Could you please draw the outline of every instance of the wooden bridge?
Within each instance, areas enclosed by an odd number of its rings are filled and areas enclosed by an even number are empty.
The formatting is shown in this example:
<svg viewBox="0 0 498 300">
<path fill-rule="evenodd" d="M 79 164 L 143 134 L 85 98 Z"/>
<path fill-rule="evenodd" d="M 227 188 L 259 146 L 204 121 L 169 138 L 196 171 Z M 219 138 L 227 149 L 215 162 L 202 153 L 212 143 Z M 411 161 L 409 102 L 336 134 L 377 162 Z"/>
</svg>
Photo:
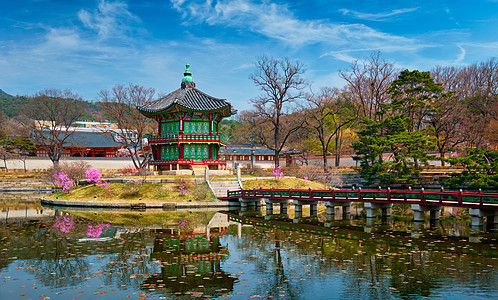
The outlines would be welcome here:
<svg viewBox="0 0 498 300">
<path fill-rule="evenodd" d="M 311 214 L 315 213 L 319 202 L 323 202 L 327 207 L 327 214 L 334 214 L 334 206 L 343 206 L 343 212 L 349 213 L 350 205 L 354 202 L 363 202 L 367 211 L 367 217 L 375 217 L 375 209 L 381 208 L 384 216 L 389 216 L 392 204 L 411 204 L 415 221 L 423 221 L 425 211 L 431 211 L 431 219 L 439 219 L 439 211 L 442 206 L 469 208 L 469 212 L 473 219 L 473 225 L 479 226 L 483 224 L 482 217 L 488 217 L 488 223 L 498 223 L 498 193 L 439 191 L 392 190 L 388 189 L 368 190 L 357 189 L 345 190 L 338 190 L 286 189 L 245 189 L 233 191 L 228 191 L 226 197 L 220 197 L 221 200 L 230 201 L 231 205 L 240 205 L 243 209 L 251 205 L 258 207 L 263 198 L 266 204 L 267 211 L 272 211 L 274 204 L 280 204 L 281 210 L 286 211 L 288 202 L 292 200 L 297 214 L 302 213 L 302 205 L 310 205 Z"/>
</svg>

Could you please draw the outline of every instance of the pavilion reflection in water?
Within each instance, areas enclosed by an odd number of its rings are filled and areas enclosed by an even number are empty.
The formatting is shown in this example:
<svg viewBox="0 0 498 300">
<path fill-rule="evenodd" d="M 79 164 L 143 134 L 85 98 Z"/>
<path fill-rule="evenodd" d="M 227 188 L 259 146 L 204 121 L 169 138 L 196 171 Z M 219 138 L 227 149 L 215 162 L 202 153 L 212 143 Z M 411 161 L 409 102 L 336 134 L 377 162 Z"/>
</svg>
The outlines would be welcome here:
<svg viewBox="0 0 498 300">
<path fill-rule="evenodd" d="M 156 293 L 190 293 L 200 295 L 207 295 L 215 297 L 225 294 L 234 290 L 234 284 L 238 281 L 237 276 L 224 272 L 221 267 L 221 262 L 227 258 L 229 252 L 227 248 L 221 245 L 220 237 L 226 233 L 228 225 L 228 218 L 220 214 L 227 221 L 209 225 L 203 233 L 196 232 L 188 233 L 175 228 L 159 229 L 153 230 L 154 240 L 153 250 L 151 254 L 151 260 L 155 260 L 161 263 L 161 273 L 152 275 L 143 282 L 141 289 L 154 289 Z"/>
</svg>

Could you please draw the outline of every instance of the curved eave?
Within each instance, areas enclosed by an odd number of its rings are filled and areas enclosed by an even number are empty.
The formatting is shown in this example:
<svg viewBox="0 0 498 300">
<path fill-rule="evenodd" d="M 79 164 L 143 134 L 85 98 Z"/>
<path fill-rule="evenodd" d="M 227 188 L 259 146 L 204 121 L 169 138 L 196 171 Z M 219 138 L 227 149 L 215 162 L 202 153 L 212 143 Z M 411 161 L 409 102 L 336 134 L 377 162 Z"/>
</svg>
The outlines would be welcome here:
<svg viewBox="0 0 498 300">
<path fill-rule="evenodd" d="M 175 103 L 166 108 L 162 110 L 155 111 L 151 110 L 143 109 L 141 107 L 137 107 L 137 110 L 143 114 L 148 117 L 152 117 L 158 115 L 168 114 L 173 113 L 180 111 L 190 112 L 211 113 L 220 113 L 224 117 L 228 117 L 232 115 L 236 114 L 236 110 L 232 108 L 230 104 L 218 108 L 202 110 L 194 109 Z"/>
</svg>

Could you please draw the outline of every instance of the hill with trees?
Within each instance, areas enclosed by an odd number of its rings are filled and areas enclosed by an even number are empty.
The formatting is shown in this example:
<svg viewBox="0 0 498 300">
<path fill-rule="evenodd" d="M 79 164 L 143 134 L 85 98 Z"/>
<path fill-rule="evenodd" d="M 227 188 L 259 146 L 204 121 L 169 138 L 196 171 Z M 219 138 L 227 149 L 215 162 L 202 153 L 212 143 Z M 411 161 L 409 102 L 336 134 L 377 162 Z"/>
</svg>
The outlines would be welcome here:
<svg viewBox="0 0 498 300">
<path fill-rule="evenodd" d="M 0 90 L 0 99 L 8 99 L 13 98 L 13 96 L 9 94 L 8 94 L 4 91 L 1 89 Z"/>
<path fill-rule="evenodd" d="M 10 118 L 19 116 L 23 114 L 23 109 L 31 106 L 31 102 L 33 98 L 31 98 L 24 96 L 13 96 L 7 93 L 0 89 L 0 111 L 1 111 Z M 82 109 L 82 113 L 81 120 L 96 121 L 98 120 L 94 117 L 100 115 L 99 111 L 98 104 L 93 102 L 82 100 L 75 100 Z"/>
</svg>

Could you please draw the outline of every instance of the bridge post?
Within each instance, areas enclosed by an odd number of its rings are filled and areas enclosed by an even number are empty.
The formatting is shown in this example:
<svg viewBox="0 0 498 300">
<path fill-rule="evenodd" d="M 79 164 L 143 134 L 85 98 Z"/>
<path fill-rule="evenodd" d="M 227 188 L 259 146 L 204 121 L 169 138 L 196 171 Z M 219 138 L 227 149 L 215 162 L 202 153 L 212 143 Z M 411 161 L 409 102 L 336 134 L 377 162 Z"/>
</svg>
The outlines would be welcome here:
<svg viewBox="0 0 498 300">
<path fill-rule="evenodd" d="M 257 210 L 261 208 L 261 199 L 257 198 L 259 199 L 244 198 L 240 197 L 238 200 L 240 204 L 242 212 L 243 211 L 247 211 L 248 207 L 255 207 L 256 211 Z"/>
<path fill-rule="evenodd" d="M 472 219 L 472 226 L 475 227 L 480 227 L 484 225 L 484 217 L 486 217 L 486 222 L 487 220 L 488 227 L 493 228 L 494 226 L 495 228 L 498 223 L 498 211 L 487 210 L 481 209 L 469 209 L 469 214 L 471 215 Z"/>
<path fill-rule="evenodd" d="M 296 215 L 298 215 L 302 216 L 302 206 L 305 205 L 310 205 L 310 214 L 311 216 L 315 216 L 317 215 L 317 211 L 318 201 L 307 201 L 297 200 L 293 200 L 294 208 L 295 206 L 295 211 Z"/>
<path fill-rule="evenodd" d="M 325 201 L 324 203 L 326 207 L 327 218 L 333 219 L 333 217 L 335 214 L 335 208 L 336 206 L 340 206 L 342 207 L 343 219 L 346 219 L 350 213 L 351 206 L 353 202 L 349 202 L 331 201 Z"/>
<path fill-rule="evenodd" d="M 268 215 L 273 214 L 273 204 L 271 200 L 267 198 L 265 198 L 265 201 L 264 199 L 266 206 L 266 214 Z"/>
<path fill-rule="evenodd" d="M 280 205 L 280 214 L 287 214 L 288 200 L 285 200 L 285 202 L 281 202 Z"/>
<path fill-rule="evenodd" d="M 392 204 L 391 204 L 389 205 L 388 205 L 384 207 L 382 207 L 382 218 L 389 218 L 391 216 L 392 208 Z"/>
<path fill-rule="evenodd" d="M 302 214 L 302 201 L 298 200 L 293 200 L 294 207 L 295 211 L 295 213 L 299 213 Z"/>
<path fill-rule="evenodd" d="M 387 218 L 391 216 L 392 204 L 393 203 L 377 203 L 365 202 L 364 205 L 366 212 L 367 218 L 375 218 L 376 216 L 376 209 L 382 209 L 382 216 L 383 218 Z"/>
<path fill-rule="evenodd" d="M 242 211 L 247 211 L 248 209 L 248 203 L 244 201 L 240 201 L 241 212 Z M 240 199 L 242 199 L 241 197 Z"/>
<path fill-rule="evenodd" d="M 350 204 L 346 206 L 347 205 L 342 206 L 342 209 L 343 219 L 349 218 L 351 209 L 351 205 L 352 201 Z"/>
<path fill-rule="evenodd" d="M 326 214 L 327 216 L 331 216 L 335 215 L 335 207 L 327 204 L 329 204 L 329 202 L 325 202 L 326 210 Z"/>
<path fill-rule="evenodd" d="M 414 222 L 424 222 L 425 214 L 426 211 L 430 211 L 430 220 L 439 220 L 441 206 L 420 205 L 421 204 L 413 204 L 412 203 L 411 208 L 414 212 Z"/>
<path fill-rule="evenodd" d="M 261 203 L 261 199 L 259 198 L 257 199 L 253 202 L 255 206 L 256 211 L 257 210 L 260 210 L 262 205 Z"/>
<path fill-rule="evenodd" d="M 316 216 L 317 214 L 317 210 L 318 202 L 313 202 L 315 203 L 310 203 L 310 216 Z"/>
<path fill-rule="evenodd" d="M 430 210 L 430 220 L 439 220 L 440 218 L 440 210 Z"/>
</svg>

